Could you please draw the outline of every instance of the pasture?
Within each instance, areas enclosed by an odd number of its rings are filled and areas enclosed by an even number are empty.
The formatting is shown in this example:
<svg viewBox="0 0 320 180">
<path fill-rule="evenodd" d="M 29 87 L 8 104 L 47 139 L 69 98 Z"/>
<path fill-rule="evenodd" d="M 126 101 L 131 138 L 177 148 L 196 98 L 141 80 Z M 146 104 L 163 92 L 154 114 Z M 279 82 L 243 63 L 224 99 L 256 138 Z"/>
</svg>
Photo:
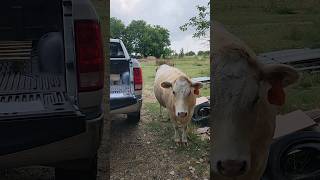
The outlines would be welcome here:
<svg viewBox="0 0 320 180">
<path fill-rule="evenodd" d="M 210 76 L 209 58 L 207 57 L 195 56 L 189 56 L 191 57 L 186 57 L 179 59 L 180 58 L 170 60 L 170 62 L 173 62 L 176 68 L 180 69 L 190 77 L 193 78 L 203 76 Z M 153 84 L 157 65 L 155 60 L 142 60 L 141 63 L 143 72 L 144 88 L 145 93 L 149 94 L 151 91 L 153 94 Z M 207 85 L 201 89 L 200 94 L 202 96 L 209 96 L 210 94 L 209 86 Z"/>
<path fill-rule="evenodd" d="M 215 2 L 215 10 L 214 14 L 215 20 L 219 21 L 225 25 L 227 29 L 236 35 L 248 44 L 257 54 L 260 53 L 286 49 L 303 48 L 320 48 L 320 11 L 319 9 L 320 1 L 315 0 L 311 0 L 307 3 L 302 0 L 283 1 L 267 0 L 247 0 L 233 1 L 227 0 L 225 1 L 219 1 Z M 285 106 L 282 108 L 281 113 L 289 112 L 298 109 L 306 110 L 310 109 L 319 108 L 320 102 L 320 79 L 319 74 L 315 74 L 301 73 L 301 78 L 298 83 L 287 90 L 287 100 Z"/>
</svg>

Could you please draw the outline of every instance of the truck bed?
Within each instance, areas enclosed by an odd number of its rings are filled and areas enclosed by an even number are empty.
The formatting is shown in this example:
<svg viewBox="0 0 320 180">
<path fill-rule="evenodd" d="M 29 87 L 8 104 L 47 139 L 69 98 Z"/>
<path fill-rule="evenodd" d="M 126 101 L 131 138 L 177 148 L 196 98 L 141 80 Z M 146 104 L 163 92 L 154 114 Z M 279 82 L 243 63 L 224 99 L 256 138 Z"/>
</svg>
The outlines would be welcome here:
<svg viewBox="0 0 320 180">
<path fill-rule="evenodd" d="M 64 89 L 64 78 L 62 75 L 48 74 L 42 73 L 35 75 L 30 75 L 17 72 L 18 73 L 12 72 L 0 72 L 0 94 L 14 93 L 35 92 L 55 91 L 59 91 Z M 0 64 L 0 68 L 1 70 L 1 66 Z"/>
<path fill-rule="evenodd" d="M 37 53 L 36 42 L 28 41 L 10 41 L 8 42 L 0 42 L 0 120 L 10 119 L 24 118 L 31 115 L 44 116 L 52 115 L 52 113 L 58 113 L 61 115 L 70 113 L 74 114 L 77 110 L 69 101 L 65 91 L 65 80 L 64 73 L 54 73 L 42 72 L 39 66 L 38 51 Z"/>
</svg>

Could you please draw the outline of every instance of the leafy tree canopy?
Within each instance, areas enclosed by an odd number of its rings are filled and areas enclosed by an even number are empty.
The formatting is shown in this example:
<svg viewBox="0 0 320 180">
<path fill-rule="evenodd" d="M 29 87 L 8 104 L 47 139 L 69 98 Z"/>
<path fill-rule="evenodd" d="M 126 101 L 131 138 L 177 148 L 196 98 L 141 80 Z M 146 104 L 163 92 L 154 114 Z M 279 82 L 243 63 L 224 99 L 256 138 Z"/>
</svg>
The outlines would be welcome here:
<svg viewBox="0 0 320 180">
<path fill-rule="evenodd" d="M 198 5 L 196 6 L 198 13 L 197 15 L 191 18 L 190 18 L 188 22 L 181 26 L 180 25 L 180 30 L 185 31 L 187 31 L 190 27 L 195 28 L 196 32 L 193 35 L 194 38 L 197 38 L 206 37 L 210 28 L 210 1 L 209 1 L 206 6 L 200 6 Z"/>
<path fill-rule="evenodd" d="M 149 24 L 142 20 L 135 20 L 131 21 L 129 25 L 125 26 L 121 21 L 115 18 L 111 18 L 112 23 L 110 24 L 111 34 L 111 38 L 119 38 L 123 40 L 129 53 L 139 53 L 146 57 L 147 56 L 154 56 L 158 58 L 163 57 L 169 56 L 172 52 L 172 51 L 169 47 L 171 43 L 169 39 L 170 34 L 168 30 L 158 25 L 153 26 Z"/>
</svg>

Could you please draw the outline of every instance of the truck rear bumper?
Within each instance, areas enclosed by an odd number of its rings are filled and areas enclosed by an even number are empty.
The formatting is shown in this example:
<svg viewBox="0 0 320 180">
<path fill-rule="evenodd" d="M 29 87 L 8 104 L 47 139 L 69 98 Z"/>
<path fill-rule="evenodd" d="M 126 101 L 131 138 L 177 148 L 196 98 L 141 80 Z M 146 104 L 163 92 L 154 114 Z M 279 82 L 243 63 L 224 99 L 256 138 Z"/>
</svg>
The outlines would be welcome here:
<svg viewBox="0 0 320 180">
<path fill-rule="evenodd" d="M 99 117 L 91 120 L 87 120 L 85 124 L 85 131 L 77 135 L 47 144 L 20 151 L 14 153 L 6 154 L 0 156 L 0 168 L 9 168 L 25 166 L 34 165 L 49 165 L 56 164 L 60 162 L 71 160 L 91 158 L 95 155 L 100 144 L 102 132 L 103 115 L 102 113 Z"/>
<path fill-rule="evenodd" d="M 131 97 L 129 98 L 114 99 L 110 100 L 110 105 L 111 105 L 110 109 L 110 113 L 113 114 L 126 114 L 135 112 L 139 112 L 141 108 L 142 104 L 142 100 L 141 98 Z"/>
</svg>

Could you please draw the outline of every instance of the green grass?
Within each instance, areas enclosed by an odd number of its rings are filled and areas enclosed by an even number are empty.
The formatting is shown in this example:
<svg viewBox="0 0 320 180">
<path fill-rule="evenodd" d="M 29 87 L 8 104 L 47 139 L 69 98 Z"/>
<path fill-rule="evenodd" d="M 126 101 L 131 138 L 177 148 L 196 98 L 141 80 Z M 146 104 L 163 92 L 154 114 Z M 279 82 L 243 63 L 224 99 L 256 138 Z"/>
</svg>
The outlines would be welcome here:
<svg viewBox="0 0 320 180">
<path fill-rule="evenodd" d="M 320 108 L 320 74 L 311 74 L 305 73 L 301 75 L 301 78 L 299 82 L 287 90 L 287 97 L 285 106 L 281 109 L 281 113 L 284 113 L 293 111 L 297 109 L 307 110 L 311 109 Z"/>
<path fill-rule="evenodd" d="M 168 117 L 165 111 L 163 113 L 163 119 L 161 122 L 161 120 L 159 116 L 159 104 L 157 103 L 146 103 L 146 106 L 145 104 L 147 114 L 152 117 L 153 121 L 147 123 L 147 127 L 149 131 L 154 133 L 157 137 L 156 142 L 164 148 L 176 147 L 176 146 L 173 140 L 174 131 L 172 123 L 169 120 L 168 122 L 164 121 Z M 209 151 L 209 142 L 207 141 L 202 141 L 199 136 L 194 133 L 198 126 L 190 123 L 188 129 L 188 135 L 189 145 L 186 147 L 182 146 L 175 149 L 176 153 L 187 155 L 197 159 L 202 157 L 204 153 Z"/>
<path fill-rule="evenodd" d="M 192 78 L 202 76 L 210 76 L 209 58 L 193 57 L 184 57 L 186 58 L 179 59 L 175 59 L 171 60 L 175 63 L 175 67 L 179 69 L 185 73 L 190 77 Z M 153 90 L 153 85 L 156 69 L 156 65 L 155 61 L 147 61 L 141 62 L 142 70 L 143 71 L 144 89 L 145 89 L 152 92 Z M 209 96 L 210 94 L 210 90 L 209 85 L 205 85 L 200 91 L 202 97 L 203 96 Z"/>
<path fill-rule="evenodd" d="M 236 1 L 228 0 L 223 1 L 216 1 L 214 14 L 215 20 L 219 21 L 226 26 L 226 28 L 248 44 L 256 53 L 268 52 L 272 51 L 295 48 L 320 48 L 320 8 L 319 10 L 320 1 L 316 0 L 311 0 L 307 3 L 302 0 L 285 0 L 281 1 L 271 0 L 240 0 Z M 286 97 L 287 97 L 285 106 L 281 110 L 281 114 L 299 109 L 305 110 L 310 109 L 319 108 L 320 96 L 320 86 L 319 75 L 316 74 L 312 75 L 303 73 L 300 82 L 288 89 Z"/>
<path fill-rule="evenodd" d="M 271 0 L 262 0 L 258 3 L 250 0 L 240 0 L 236 2 L 232 1 L 232 8 L 229 4 L 230 0 L 219 1 L 214 5 L 216 6 L 215 19 L 226 25 L 228 29 L 246 42 L 258 53 L 291 48 L 319 47 L 320 37 L 320 23 L 319 21 L 320 17 L 319 8 L 320 2 L 318 1 L 308 1 L 308 3 L 303 3 L 303 0 L 283 1 L 283 3 L 276 5 L 269 10 Z"/>
</svg>

